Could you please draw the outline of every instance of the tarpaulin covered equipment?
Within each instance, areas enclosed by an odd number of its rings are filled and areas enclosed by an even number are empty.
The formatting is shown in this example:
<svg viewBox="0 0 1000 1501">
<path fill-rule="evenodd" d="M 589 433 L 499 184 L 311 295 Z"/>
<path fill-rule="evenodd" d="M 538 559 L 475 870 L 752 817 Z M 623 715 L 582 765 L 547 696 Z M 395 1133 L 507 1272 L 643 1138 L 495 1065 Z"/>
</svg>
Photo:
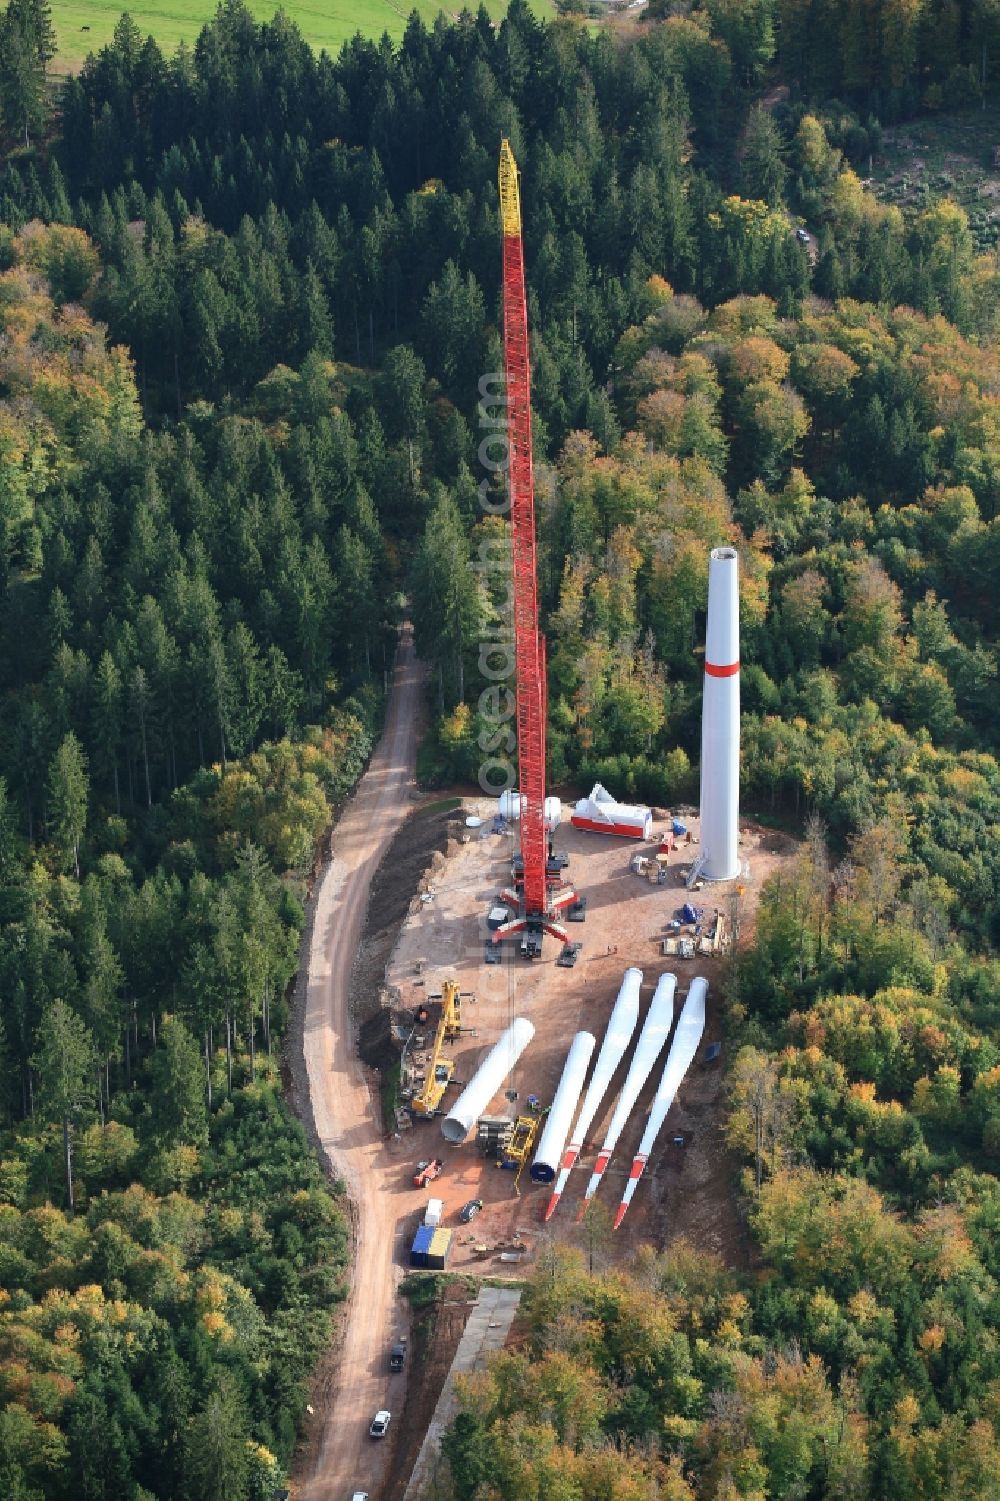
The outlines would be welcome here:
<svg viewBox="0 0 1000 1501">
<path fill-rule="evenodd" d="M 652 832 L 652 814 L 650 808 L 643 805 L 631 805 L 618 802 L 601 784 L 597 782 L 588 797 L 577 801 L 570 821 L 575 827 L 596 832 L 642 839 L 650 839 Z"/>
</svg>

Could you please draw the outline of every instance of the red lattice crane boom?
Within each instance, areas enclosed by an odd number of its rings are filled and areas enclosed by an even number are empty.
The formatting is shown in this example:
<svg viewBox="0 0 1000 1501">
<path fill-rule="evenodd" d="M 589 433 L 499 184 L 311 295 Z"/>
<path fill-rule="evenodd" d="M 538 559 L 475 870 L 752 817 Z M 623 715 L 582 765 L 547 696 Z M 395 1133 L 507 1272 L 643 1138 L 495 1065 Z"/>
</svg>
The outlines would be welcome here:
<svg viewBox="0 0 1000 1501">
<path fill-rule="evenodd" d="M 508 140 L 501 144 L 499 183 L 503 244 L 503 323 L 509 455 L 508 474 L 512 544 L 514 633 L 516 668 L 516 712 L 521 803 L 520 830 L 523 874 L 518 901 L 518 917 L 498 931 L 497 937 L 532 925 L 547 930 L 565 942 L 566 934 L 554 921 L 555 910 L 575 901 L 575 894 L 550 867 L 545 826 L 546 678 L 545 640 L 539 629 L 530 394 L 530 359 L 518 171 Z"/>
</svg>

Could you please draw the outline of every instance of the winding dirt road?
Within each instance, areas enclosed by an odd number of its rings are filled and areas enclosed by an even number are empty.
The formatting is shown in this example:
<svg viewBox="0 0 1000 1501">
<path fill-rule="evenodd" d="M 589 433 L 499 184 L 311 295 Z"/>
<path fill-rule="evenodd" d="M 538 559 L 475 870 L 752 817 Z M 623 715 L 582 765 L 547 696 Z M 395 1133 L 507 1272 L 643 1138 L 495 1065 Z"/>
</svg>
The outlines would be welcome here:
<svg viewBox="0 0 1000 1501">
<path fill-rule="evenodd" d="M 379 1406 L 399 1410 L 403 1378 L 387 1373 L 388 1348 L 399 1321 L 395 1257 L 398 1213 L 390 1189 L 398 1184 L 401 1163 L 385 1150 L 364 1069 L 355 1052 L 350 1005 L 351 970 L 361 936 L 371 880 L 402 818 L 410 811 L 422 680 L 408 624 L 401 635 L 385 729 L 369 767 L 336 827 L 331 860 L 318 893 L 310 955 L 304 1025 L 304 1052 L 312 1113 L 320 1142 L 355 1205 L 356 1228 L 353 1282 L 343 1327 L 341 1357 L 323 1417 L 323 1432 L 311 1473 L 303 1475 L 297 1493 L 304 1501 L 350 1501 L 354 1489 L 368 1491 L 375 1501 L 382 1491 L 391 1445 L 370 1440 L 367 1425 Z"/>
</svg>

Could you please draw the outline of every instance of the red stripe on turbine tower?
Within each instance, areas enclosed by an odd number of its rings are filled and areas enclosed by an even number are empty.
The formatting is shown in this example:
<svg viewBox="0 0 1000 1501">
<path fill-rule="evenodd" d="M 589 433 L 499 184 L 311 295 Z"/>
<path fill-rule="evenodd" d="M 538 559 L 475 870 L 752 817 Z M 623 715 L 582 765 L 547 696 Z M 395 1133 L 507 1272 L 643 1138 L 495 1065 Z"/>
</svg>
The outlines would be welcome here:
<svg viewBox="0 0 1000 1501">
<path fill-rule="evenodd" d="M 728 881 L 737 877 L 741 868 L 738 827 L 740 738 L 740 673 L 738 555 L 733 547 L 714 548 L 710 553 L 703 694 L 699 874 L 707 881 Z"/>
</svg>

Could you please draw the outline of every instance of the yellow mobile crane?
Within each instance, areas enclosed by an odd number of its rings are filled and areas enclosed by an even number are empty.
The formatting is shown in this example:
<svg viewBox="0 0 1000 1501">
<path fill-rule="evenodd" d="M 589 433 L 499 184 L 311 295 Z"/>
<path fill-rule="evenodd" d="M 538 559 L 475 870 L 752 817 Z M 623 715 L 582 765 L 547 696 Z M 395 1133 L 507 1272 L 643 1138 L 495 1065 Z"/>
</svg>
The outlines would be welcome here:
<svg viewBox="0 0 1000 1501">
<path fill-rule="evenodd" d="M 416 1116 L 429 1119 L 435 1115 L 454 1071 L 455 1061 L 442 1059 L 444 1044 L 455 1040 L 461 1033 L 461 999 L 458 984 L 453 981 L 444 981 L 441 1012 L 423 1085 L 411 1102 L 411 1108 Z"/>
</svg>

